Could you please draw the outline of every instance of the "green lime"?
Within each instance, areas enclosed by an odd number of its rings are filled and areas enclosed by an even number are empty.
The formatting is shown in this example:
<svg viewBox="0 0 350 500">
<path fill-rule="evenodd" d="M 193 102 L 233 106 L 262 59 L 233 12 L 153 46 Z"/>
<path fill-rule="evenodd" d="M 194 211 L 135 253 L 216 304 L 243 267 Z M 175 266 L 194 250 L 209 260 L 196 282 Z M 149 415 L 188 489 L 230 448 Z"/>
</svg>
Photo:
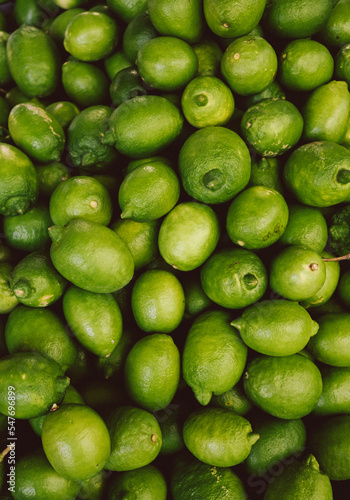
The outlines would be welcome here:
<svg viewBox="0 0 350 500">
<path fill-rule="evenodd" d="M 159 270 L 151 270 L 143 272 L 134 285 L 132 293 L 131 305 L 135 320 L 140 328 L 147 332 L 153 332 L 170 333 L 179 325 L 184 315 L 185 303 L 185 299 L 183 289 L 178 279 L 170 272 Z"/>
<path fill-rule="evenodd" d="M 242 481 L 234 471 L 227 467 L 217 467 L 208 465 L 194 458 L 184 457 L 186 458 L 180 458 L 175 462 L 171 477 L 171 490 L 174 500 L 185 500 L 202 499 L 206 498 L 215 499 L 225 498 L 235 500 L 245 500 L 247 496 Z"/>
<path fill-rule="evenodd" d="M 123 50 L 125 55 L 131 62 L 135 63 L 137 58 L 138 52 L 146 42 L 147 42 L 159 35 L 152 23 L 148 11 L 143 11 L 135 17 L 133 19 L 126 28 L 123 37 Z"/>
<path fill-rule="evenodd" d="M 127 390 L 133 401 L 140 406 L 151 412 L 157 411 L 167 407 L 172 400 L 178 387 L 180 375 L 180 354 L 171 336 L 162 334 L 153 334 L 147 336 L 136 342 L 130 351 L 126 359 L 124 373 L 125 381 Z"/>
<path fill-rule="evenodd" d="M 270 0 L 267 4 L 264 14 L 264 21 L 269 30 L 274 34 L 286 38 L 305 38 L 315 34 L 324 26 L 331 12 L 332 6 L 332 0 L 308 0 L 304 1 L 296 0 Z"/>
<path fill-rule="evenodd" d="M 219 239 L 220 233 L 219 223 L 216 214 L 209 206 L 193 202 L 187 202 L 176 205 L 173 209 L 165 218 L 160 228 L 158 242 L 160 254 L 167 263 L 182 271 L 189 271 L 195 269 L 205 262 L 215 249 Z"/>
<path fill-rule="evenodd" d="M 302 306 L 306 308 L 310 307 L 313 308 L 326 303 L 331 298 L 337 287 L 339 280 L 340 271 L 340 267 L 339 262 L 325 261 L 326 277 L 325 281 L 321 288 L 314 295 L 310 297 L 305 301 L 302 302 Z M 334 256 L 327 252 L 324 251 L 320 253 L 322 258 L 333 258 Z"/>
<path fill-rule="evenodd" d="M 278 418 L 289 419 L 295 419 L 303 417 L 307 415 L 315 408 L 320 396 L 322 392 L 322 379 L 320 371 L 314 363 L 304 356 L 297 354 L 281 357 L 265 356 L 260 356 L 251 361 L 244 376 L 244 388 L 247 395 L 253 403 L 267 413 Z"/>
<path fill-rule="evenodd" d="M 242 119 L 241 125 L 241 129 L 243 137 L 254 150 L 255 152 L 264 157 L 272 157 L 283 154 L 297 144 L 302 134 L 303 128 L 303 120 L 302 116 L 294 104 L 284 99 L 273 98 L 269 99 L 265 99 L 250 107 L 245 113 Z"/>
<path fill-rule="evenodd" d="M 210 39 L 204 38 L 201 42 L 193 46 L 195 52 L 198 60 L 197 76 L 212 76 L 212 77 L 220 75 L 220 64 L 223 53 L 218 44 L 214 40 Z"/>
<path fill-rule="evenodd" d="M 202 2 L 199 0 L 179 0 L 175 3 L 171 0 L 149 0 L 146 4 L 152 23 L 160 34 L 176 37 L 182 39 L 191 44 L 199 41 L 201 37 L 204 27 L 202 9 Z"/>
<path fill-rule="evenodd" d="M 23 215 L 36 200 L 38 187 L 37 184 L 37 175 L 34 167 L 28 156 L 20 150 L 14 146 L 2 143 L 0 146 L 0 174 L 1 178 L 0 197 L 0 213 L 4 215 Z"/>
<path fill-rule="evenodd" d="M 304 450 L 306 441 L 306 430 L 302 420 L 298 419 L 284 420 L 269 416 L 265 417 L 254 425 L 254 430 L 260 435 L 260 439 L 254 444 L 250 453 L 246 460 L 246 465 L 248 473 L 258 476 L 263 476 L 273 468 L 277 463 L 287 459 L 301 455 Z"/>
<path fill-rule="evenodd" d="M 277 57 L 273 48 L 265 39 L 258 36 L 243 36 L 233 41 L 226 50 L 221 61 L 221 71 L 223 76 L 232 90 L 239 95 L 247 96 L 261 92 L 274 80 L 277 70 Z"/>
<path fill-rule="evenodd" d="M 268 486 L 264 496 L 264 500 L 277 500 L 281 498 L 288 500 L 293 500 L 297 498 L 303 500 L 332 500 L 333 498 L 332 486 L 329 477 L 320 470 L 320 466 L 313 455 L 307 455 L 302 463 L 295 461 L 286 467 L 281 474 L 275 477 Z"/>
<path fill-rule="evenodd" d="M 326 271 L 325 264 L 320 255 L 314 251 L 300 246 L 290 246 L 278 253 L 273 259 L 270 272 L 270 285 L 273 291 L 279 294 L 286 299 L 296 301 L 307 300 L 320 290 L 324 283 L 326 278 Z"/>
<path fill-rule="evenodd" d="M 350 467 L 348 458 L 350 450 L 350 415 L 339 415 L 320 420 L 316 429 L 312 429 L 310 435 L 310 447 L 319 463 L 321 468 L 329 477 L 332 481 L 342 481 L 350 479 Z"/>
<path fill-rule="evenodd" d="M 148 465 L 138 469 L 122 472 L 115 476 L 109 488 L 108 496 L 109 500 L 118 500 L 124 497 L 144 498 L 148 500 L 166 500 L 167 496 L 167 485 L 164 477 L 160 470 L 152 465 Z"/>
<path fill-rule="evenodd" d="M 197 201 L 214 204 L 226 202 L 231 199 L 245 187 L 249 180 L 251 169 L 251 163 L 249 151 L 242 139 L 235 132 L 223 127 L 206 127 L 191 134 L 180 150 L 179 161 L 179 169 L 184 190 Z"/>
<path fill-rule="evenodd" d="M 163 156 L 156 155 L 147 157 L 143 158 L 140 158 L 129 161 L 129 162 L 126 168 L 125 173 L 127 174 L 129 173 L 137 167 L 144 164 L 156 162 L 161 162 L 174 169 L 174 165 L 170 159 L 164 156 Z"/>
<path fill-rule="evenodd" d="M 341 143 L 346 133 L 349 119 L 350 105 L 350 95 L 347 83 L 343 81 L 333 81 L 317 88 L 308 99 L 304 108 L 303 115 L 305 124 L 304 129 L 304 138 L 308 141 L 332 141 L 337 143 Z"/>
<path fill-rule="evenodd" d="M 102 13 L 88 11 L 90 12 L 84 12 L 73 17 L 69 23 L 65 31 L 63 44 L 65 49 L 74 57 L 79 60 L 88 62 L 97 61 L 108 56 L 116 45 L 118 40 L 118 29 L 115 21 L 107 15 Z"/>
<path fill-rule="evenodd" d="M 279 82 L 288 89 L 305 92 L 313 90 L 326 83 L 331 79 L 334 68 L 334 62 L 332 56 L 327 48 L 318 42 L 306 38 L 291 41 L 285 48 L 280 58 L 279 69 Z"/>
<path fill-rule="evenodd" d="M 246 98 L 245 103 L 247 108 L 248 108 L 262 101 L 262 100 L 275 98 L 280 99 L 287 99 L 284 91 L 281 87 L 279 83 L 275 81 L 273 81 L 262 91 L 256 94 L 254 94 Z"/>
<path fill-rule="evenodd" d="M 113 54 L 104 60 L 104 66 L 106 71 L 111 81 L 115 75 L 120 71 L 125 68 L 133 66 L 132 64 L 126 56 L 123 51 L 118 51 Z"/>
<path fill-rule="evenodd" d="M 20 419 L 27 419 L 39 416 L 46 413 L 51 409 L 57 408 L 63 399 L 65 391 L 69 384 L 69 378 L 64 376 L 62 370 L 56 362 L 38 353 L 32 352 L 19 352 L 1 358 L 0 363 L 0 410 L 3 414 Z M 9 404 L 10 400 L 14 404 Z"/>
<path fill-rule="evenodd" d="M 59 80 L 60 64 L 57 49 L 52 39 L 43 31 L 33 26 L 22 25 L 17 30 L 13 31 L 9 37 L 7 45 L 7 52 L 9 68 L 12 76 L 20 90 L 29 97 L 44 97 L 52 94 L 55 90 Z"/>
<path fill-rule="evenodd" d="M 186 408 L 174 402 L 161 412 L 157 412 L 157 418 L 162 434 L 162 445 L 160 453 L 162 455 L 169 456 L 185 449 L 182 432 L 183 424 L 184 420 L 187 415 L 187 411 Z"/>
<path fill-rule="evenodd" d="M 9 35 L 6 31 L 0 31 L 0 82 L 1 86 L 6 86 L 12 83 L 12 76 L 9 68 L 7 52 L 6 48 Z"/>
<path fill-rule="evenodd" d="M 57 186 L 50 199 L 50 215 L 54 224 L 63 226 L 73 218 L 82 218 L 86 220 L 90 220 L 103 225 L 109 225 L 112 214 L 112 203 L 107 189 L 98 181 L 92 177 L 84 176 L 78 177 L 72 177 L 61 183 Z"/>
<path fill-rule="evenodd" d="M 63 42 L 65 34 L 66 29 L 73 18 L 79 14 L 84 12 L 83 8 L 76 7 L 74 8 L 69 8 L 63 12 L 58 14 L 53 20 L 50 26 L 49 33 L 52 39 L 58 42 Z M 84 0 L 81 2 L 82 4 Z"/>
<path fill-rule="evenodd" d="M 206 312 L 197 317 L 189 330 L 184 347 L 182 362 L 183 378 L 192 389 L 198 402 L 203 405 L 207 405 L 211 401 L 212 393 L 219 395 L 231 389 L 239 380 L 243 373 L 247 357 L 247 348 L 235 331 L 230 327 L 229 320 L 230 316 L 228 312 L 219 310 Z M 221 346 L 225 346 L 224 351 Z"/>
<path fill-rule="evenodd" d="M 38 165 L 35 168 L 37 173 L 37 177 L 39 190 L 40 195 L 46 198 L 50 197 L 57 186 L 62 182 L 70 178 L 70 173 L 67 166 L 62 163 L 58 162 L 53 162 L 48 164 Z"/>
<path fill-rule="evenodd" d="M 311 339 L 308 345 L 308 348 L 315 357 L 318 360 L 328 365 L 340 367 L 345 367 L 350 366 L 350 336 L 349 332 L 350 318 L 350 314 L 346 313 L 334 313 L 332 314 L 326 314 L 318 318 L 319 328 L 318 335 Z"/>
<path fill-rule="evenodd" d="M 122 316 L 118 305 L 111 294 L 107 294 L 93 293 L 73 286 L 68 289 L 63 298 L 63 310 L 65 318 L 71 330 L 81 344 L 88 350 L 101 357 L 108 357 L 117 345 L 121 337 L 122 331 Z"/>
<path fill-rule="evenodd" d="M 226 124 L 231 117 L 234 111 L 234 98 L 231 91 L 220 79 L 213 76 L 199 76 L 191 80 L 186 87 L 182 95 L 181 104 L 184 115 L 188 122 L 194 127 L 201 128 L 209 126 L 222 125 Z"/>
<path fill-rule="evenodd" d="M 6 262 L 1 262 L 0 265 L 0 314 L 6 314 L 12 311 L 18 304 L 18 300 L 11 289 L 10 282 L 11 284 L 11 277 L 13 269 L 12 265 Z"/>
<path fill-rule="evenodd" d="M 350 41 L 350 24 L 349 20 L 350 12 L 350 6 L 348 0 L 340 0 L 338 1 L 333 1 L 333 8 L 325 24 L 319 34 L 319 36 L 327 46 L 340 47 Z"/>
<path fill-rule="evenodd" d="M 267 284 L 267 274 L 264 265 L 258 256 L 253 253 L 244 249 L 235 248 L 231 249 L 226 249 L 215 253 L 209 258 L 201 269 L 201 283 L 204 291 L 212 301 L 221 306 L 232 309 L 239 309 L 251 305 L 262 297 L 266 290 Z"/>
<path fill-rule="evenodd" d="M 50 253 L 53 264 L 61 274 L 75 285 L 85 290 L 97 293 L 109 293 L 123 288 L 133 278 L 134 266 L 132 255 L 123 241 L 110 229 L 95 222 L 82 219 L 72 219 L 65 227 L 59 226 L 52 226 L 49 231 L 52 242 Z"/>
<path fill-rule="evenodd" d="M 237 384 L 229 390 L 220 395 L 213 394 L 212 398 L 210 402 L 210 406 L 221 408 L 225 408 L 239 415 L 244 416 L 252 409 L 252 404 L 246 396 L 244 392 L 242 383 Z"/>
<path fill-rule="evenodd" d="M 47 245 L 50 240 L 48 234 L 48 229 L 52 224 L 48 208 L 43 205 L 37 205 L 30 209 L 23 215 L 5 216 L 3 222 L 3 228 L 6 240 L 10 247 L 29 252 L 42 249 Z"/>
<path fill-rule="evenodd" d="M 111 438 L 111 453 L 105 467 L 107 470 L 122 471 L 134 470 L 149 464 L 156 458 L 160 451 L 162 442 L 161 432 L 156 418 L 146 410 L 130 406 L 121 406 L 109 416 L 107 423 Z"/>
<path fill-rule="evenodd" d="M 110 95 L 113 103 L 116 107 L 128 100 L 138 96 L 146 95 L 147 91 L 144 85 L 138 72 L 136 67 L 132 66 L 131 67 L 125 68 L 120 71 L 113 77 L 110 88 Z"/>
<path fill-rule="evenodd" d="M 284 194 L 284 187 L 282 183 L 282 166 L 279 158 L 261 158 L 257 157 L 252 159 L 251 172 L 251 176 L 247 187 L 254 186 L 265 186 L 266 188 L 273 189 L 277 191 L 282 194 Z"/>
<path fill-rule="evenodd" d="M 125 155 L 135 158 L 141 158 L 155 154 L 166 147 L 178 137 L 182 130 L 183 120 L 179 110 L 169 101 L 163 97 L 154 95 L 149 95 L 145 96 L 139 96 L 122 103 L 112 114 L 110 120 L 110 128 L 104 142 L 110 144 L 115 144 L 118 151 Z"/>
<path fill-rule="evenodd" d="M 350 69 L 349 58 L 350 44 L 348 43 L 340 48 L 336 55 L 335 62 L 335 79 L 345 81 L 349 86 L 350 82 Z"/>
<path fill-rule="evenodd" d="M 276 191 L 262 186 L 253 186 L 242 191 L 232 202 L 227 213 L 226 226 L 228 234 L 233 243 L 242 247 L 249 249 L 256 249 L 268 247 L 277 241 L 283 233 L 287 225 L 289 212 L 288 207 L 282 195 Z"/>
<path fill-rule="evenodd" d="M 44 451 L 48 460 L 57 473 L 68 480 L 81 481 L 91 478 L 104 468 L 110 454 L 111 442 L 107 428 L 101 417 L 92 409 L 84 405 L 70 403 L 63 405 L 57 410 L 48 414 L 44 421 L 42 432 L 42 442 Z"/>
<path fill-rule="evenodd" d="M 147 0 L 107 0 L 108 7 L 124 21 L 128 23 L 135 17 L 140 13 L 147 9 Z"/>
<path fill-rule="evenodd" d="M 314 414 L 318 416 L 324 416 L 338 414 L 346 414 L 350 413 L 350 399 L 348 389 L 350 382 L 350 367 L 335 367 L 329 366 L 321 369 L 323 388 L 322 394 L 314 410 Z"/>
<path fill-rule="evenodd" d="M 35 97 L 31 98 L 26 95 L 20 90 L 18 86 L 16 86 L 12 88 L 7 92 L 5 97 L 7 101 L 11 108 L 18 104 L 23 103 L 29 102 L 36 105 L 41 106 L 44 110 L 45 106 L 42 101 Z"/>
<path fill-rule="evenodd" d="M 341 300 L 345 305 L 349 307 L 350 305 L 350 271 L 346 271 L 341 274 L 341 275 L 338 287 L 337 288 L 338 294 Z"/>
<path fill-rule="evenodd" d="M 212 305 L 212 301 L 209 298 L 205 293 L 201 285 L 200 281 L 199 274 L 191 274 L 181 280 L 184 291 L 185 297 L 185 318 L 191 318 L 203 312 Z"/>
<path fill-rule="evenodd" d="M 121 335 L 120 339 L 117 345 L 114 349 L 109 357 L 100 358 L 98 361 L 98 365 L 102 370 L 105 379 L 119 377 L 123 370 L 126 358 L 130 350 L 133 346 L 138 338 L 135 332 L 127 330 L 124 328 Z"/>
<path fill-rule="evenodd" d="M 118 195 L 119 204 L 122 211 L 121 216 L 122 219 L 130 218 L 137 222 L 149 222 L 158 219 L 166 214 L 174 207 L 178 200 L 180 193 L 180 186 L 179 181 L 173 169 L 162 162 L 156 161 L 142 164 L 127 174 L 120 187 Z"/>
<path fill-rule="evenodd" d="M 52 161 L 58 161 L 62 155 L 65 144 L 65 134 L 60 124 L 55 117 L 40 107 L 29 103 L 23 103 L 15 106 L 10 112 L 8 125 L 11 136 L 16 145 L 31 157 L 40 162 L 46 163 Z"/>
<path fill-rule="evenodd" d="M 45 356 L 53 360 L 65 371 L 74 363 L 77 354 L 77 350 L 62 321 L 54 312 L 49 309 L 41 309 L 34 307 L 29 307 L 21 305 L 9 315 L 6 325 L 5 332 L 6 345 L 10 354 L 17 352 L 27 352 L 36 351 Z"/>
<path fill-rule="evenodd" d="M 45 307 L 57 301 L 62 295 L 66 286 L 66 280 L 57 271 L 53 265 L 48 254 L 44 251 L 37 251 L 27 255 L 21 260 L 17 264 L 12 273 L 11 280 L 11 288 L 18 301 L 25 305 L 32 307 Z"/>
<path fill-rule="evenodd" d="M 203 5 L 205 18 L 208 25 L 212 32 L 221 37 L 227 38 L 234 37 L 240 37 L 249 33 L 257 26 L 261 19 L 266 5 L 266 0 L 249 0 L 248 2 L 243 0 L 204 0 Z"/>
<path fill-rule="evenodd" d="M 16 483 L 14 497 L 15 500 L 25 500 L 28 496 L 28 491 L 35 498 L 49 498 L 52 500 L 58 500 L 62 498 L 66 500 L 74 500 L 77 496 L 79 497 L 80 484 L 76 481 L 64 478 L 53 469 L 42 450 L 28 453 L 16 463 Z"/>
<path fill-rule="evenodd" d="M 329 231 L 330 245 L 333 251 L 339 256 L 346 255 L 349 251 L 350 216 L 350 205 L 346 205 L 338 211 L 333 214 Z"/>
<path fill-rule="evenodd" d="M 80 112 L 77 106 L 71 102 L 67 101 L 59 101 L 53 103 L 46 107 L 46 109 L 49 113 L 55 117 L 58 122 L 59 122 L 63 129 L 66 129 L 70 124 L 75 116 L 77 116 Z"/>
<path fill-rule="evenodd" d="M 80 107 L 86 108 L 92 106 L 104 104 L 107 99 L 109 86 L 109 80 L 105 73 L 98 67 L 92 64 L 75 60 L 69 60 L 62 65 L 62 81 L 64 89 L 67 95 L 74 103 Z"/>
<path fill-rule="evenodd" d="M 141 77 L 144 82 L 151 87 L 160 90 L 173 92 L 182 89 L 195 76 L 198 65 L 197 57 L 191 46 L 186 42 L 178 38 L 165 36 L 161 36 L 152 39 L 143 44 L 138 53 L 136 62 Z"/>
<path fill-rule="evenodd" d="M 320 210 L 312 207 L 305 206 L 294 204 L 289 204 L 289 218 L 287 226 L 278 243 L 288 246 L 294 245 L 312 249 L 317 253 L 320 253 L 324 248 L 327 242 L 328 236 L 328 230 L 326 221 Z"/>
<path fill-rule="evenodd" d="M 298 200 L 302 203 L 316 207 L 328 207 L 346 201 L 350 196 L 350 152 L 344 147 L 329 141 L 319 141 L 303 145 L 293 151 L 286 163 L 284 169 L 284 176 L 287 186 Z M 306 172 L 304 167 L 307 163 L 308 168 Z"/>
<path fill-rule="evenodd" d="M 241 317 L 232 321 L 231 325 L 238 329 L 241 336 L 246 345 L 252 349 L 260 353 L 272 356 L 286 356 L 297 353 L 305 347 L 312 336 L 316 335 L 319 327 L 317 323 L 313 321 L 307 311 L 297 303 L 284 300 L 268 300 L 261 301 L 245 309 Z"/>
<path fill-rule="evenodd" d="M 90 479 L 85 481 L 81 484 L 81 488 L 79 492 L 79 496 L 80 496 L 86 500 L 102 500 L 106 491 L 106 480 L 107 482 L 106 474 L 104 470 L 103 470 L 97 474 Z"/>
<path fill-rule="evenodd" d="M 220 408 L 206 408 L 198 410 L 193 413 L 186 419 L 183 430 L 183 435 L 186 446 L 193 455 L 198 459 L 207 464 L 220 467 L 231 467 L 240 463 L 247 458 L 251 450 L 252 445 L 259 439 L 259 435 L 252 432 L 251 424 L 243 417 L 235 414 L 228 410 Z"/>
</svg>

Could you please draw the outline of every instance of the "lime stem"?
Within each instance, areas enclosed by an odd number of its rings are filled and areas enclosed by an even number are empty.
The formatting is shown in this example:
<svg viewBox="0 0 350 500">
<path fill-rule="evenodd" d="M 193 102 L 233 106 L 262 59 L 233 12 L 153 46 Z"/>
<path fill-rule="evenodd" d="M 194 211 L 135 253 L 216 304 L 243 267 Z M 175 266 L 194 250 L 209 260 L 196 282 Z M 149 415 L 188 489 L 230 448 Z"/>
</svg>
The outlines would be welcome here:
<svg viewBox="0 0 350 500">
<path fill-rule="evenodd" d="M 0 463 L 2 463 L 4 458 L 5 458 L 8 453 L 16 446 L 11 444 L 7 447 L 7 448 L 0 453 Z"/>
<path fill-rule="evenodd" d="M 347 254 L 343 256 L 332 258 L 323 258 L 323 261 L 328 262 L 333 262 L 346 260 L 350 259 L 350 253 Z"/>
</svg>

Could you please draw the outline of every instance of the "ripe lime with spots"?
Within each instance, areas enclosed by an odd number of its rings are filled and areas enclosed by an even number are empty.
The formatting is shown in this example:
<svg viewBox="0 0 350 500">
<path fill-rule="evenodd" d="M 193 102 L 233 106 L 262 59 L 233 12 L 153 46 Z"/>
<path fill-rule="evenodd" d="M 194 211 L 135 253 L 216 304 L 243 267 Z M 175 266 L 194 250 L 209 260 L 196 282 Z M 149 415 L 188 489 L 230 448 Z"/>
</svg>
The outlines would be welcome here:
<svg viewBox="0 0 350 500">
<path fill-rule="evenodd" d="M 185 299 L 183 289 L 180 282 L 172 273 L 158 269 L 154 270 L 145 271 L 137 280 L 133 288 L 131 302 L 134 317 L 139 327 L 146 332 L 153 332 L 170 333 L 179 325 L 184 315 L 185 303 Z"/>
<path fill-rule="evenodd" d="M 234 132 L 225 127 L 206 127 L 191 134 L 180 150 L 179 161 L 179 169 L 183 187 L 188 195 L 204 203 L 214 204 L 226 202 L 231 199 L 245 187 L 249 180 L 251 169 L 251 162 L 248 148 L 241 138 Z"/>
<path fill-rule="evenodd" d="M 262 297 L 266 290 L 267 284 L 267 275 L 265 267 L 263 263 L 257 255 L 250 251 L 244 249 L 234 248 L 232 249 L 225 249 L 215 253 L 208 259 L 201 269 L 201 283 L 204 291 L 212 301 L 223 307 L 234 309 L 239 309 L 251 305 Z"/>
</svg>

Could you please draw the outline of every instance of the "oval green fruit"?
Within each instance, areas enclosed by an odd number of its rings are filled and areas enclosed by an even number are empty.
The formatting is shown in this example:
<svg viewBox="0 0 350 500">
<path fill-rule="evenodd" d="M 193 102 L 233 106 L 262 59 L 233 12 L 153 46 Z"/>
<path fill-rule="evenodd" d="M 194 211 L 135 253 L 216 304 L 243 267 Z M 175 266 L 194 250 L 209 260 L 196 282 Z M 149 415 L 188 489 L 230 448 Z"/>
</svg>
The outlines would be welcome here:
<svg viewBox="0 0 350 500">
<path fill-rule="evenodd" d="M 127 390 L 133 401 L 150 412 L 155 412 L 168 406 L 175 394 L 178 387 L 180 375 L 180 355 L 178 350 L 172 339 L 169 335 L 159 334 L 155 333 L 147 336 L 136 342 L 130 351 L 126 359 L 124 371 L 125 382 Z"/>
<path fill-rule="evenodd" d="M 318 416 L 323 416 L 341 414 L 346 414 L 350 413 L 350 400 L 348 388 L 350 383 L 350 367 L 333 367 L 329 366 L 321 369 L 323 388 L 322 393 L 313 413 Z"/>
<path fill-rule="evenodd" d="M 167 485 L 163 474 L 154 465 L 148 465 L 144 467 L 130 471 L 121 472 L 114 478 L 109 488 L 109 500 L 119 500 L 122 496 L 129 495 L 134 495 L 142 498 L 142 496 L 150 500 L 166 500 L 167 496 Z"/>
<path fill-rule="evenodd" d="M 43 249 L 47 245 L 50 240 L 48 233 L 48 229 L 52 224 L 48 208 L 43 205 L 37 205 L 30 209 L 23 215 L 8 216 L 4 218 L 3 227 L 7 243 L 13 248 L 29 252 Z"/>
<path fill-rule="evenodd" d="M 221 408 L 207 408 L 198 410 L 193 413 L 186 419 L 183 430 L 183 435 L 186 446 L 193 455 L 198 459 L 212 466 L 225 467 L 231 467 L 240 463 L 247 458 L 250 452 L 252 445 L 259 439 L 259 435 L 253 433 L 250 423 L 243 417 Z"/>
<path fill-rule="evenodd" d="M 0 410 L 2 414 L 21 419 L 27 419 L 40 416 L 57 407 L 63 399 L 65 391 L 69 384 L 69 378 L 64 376 L 60 367 L 55 361 L 35 352 L 20 352 L 3 357 L 0 361 Z M 13 396 L 14 405 L 9 405 L 9 395 Z M 13 394 L 8 393 L 11 389 Z"/>
<path fill-rule="evenodd" d="M 299 354 L 293 354 L 293 355 L 281 357 L 265 356 L 260 356 L 251 361 L 244 376 L 244 388 L 247 395 L 255 405 L 271 415 L 279 418 L 288 419 L 300 418 L 309 414 L 315 407 L 322 392 L 322 378 L 319 370 L 314 363 L 305 357 Z"/>
<path fill-rule="evenodd" d="M 58 162 L 53 162 L 46 164 L 38 165 L 35 167 L 37 174 L 38 179 L 39 193 L 44 199 L 50 197 L 57 186 L 62 182 L 70 178 L 70 173 L 68 167 L 62 163 Z"/>
<path fill-rule="evenodd" d="M 65 91 L 69 98 L 79 107 L 86 108 L 97 105 L 102 105 L 106 103 L 108 94 L 109 82 L 107 75 L 98 67 L 92 63 L 88 63 L 73 59 L 70 59 L 62 65 L 62 83 Z"/>
<path fill-rule="evenodd" d="M 50 251 L 52 261 L 57 270 L 67 279 L 77 286 L 85 290 L 97 293 L 109 293 L 123 288 L 133 278 L 134 266 L 132 255 L 123 241 L 110 229 L 97 223 L 80 219 L 72 219 L 65 227 L 59 226 L 52 226 L 49 230 L 50 237 L 53 241 Z"/>
<path fill-rule="evenodd" d="M 302 302 L 301 305 L 306 308 L 310 308 L 317 307 L 321 305 L 326 303 L 331 298 L 337 287 L 339 280 L 340 270 L 340 266 L 339 262 L 335 261 L 324 261 L 325 265 L 326 273 L 326 278 L 324 283 L 320 289 L 312 296 L 307 299 L 308 300 Z M 321 254 L 322 258 L 329 259 L 335 258 L 334 256 L 327 252 L 323 251 Z"/>
<path fill-rule="evenodd" d="M 313 320 L 305 309 L 295 302 L 291 302 L 284 300 L 268 300 L 261 301 L 245 309 L 241 317 L 232 321 L 231 325 L 238 329 L 241 336 L 246 345 L 257 352 L 271 356 L 286 356 L 294 354 L 303 349 L 307 344 L 310 338 L 316 334 L 319 328 L 317 323 Z"/>
<path fill-rule="evenodd" d="M 42 442 L 44 451 L 48 460 L 57 473 L 66 479 L 76 481 L 82 481 L 91 478 L 104 468 L 110 453 L 110 438 L 107 427 L 101 417 L 92 409 L 84 405 L 70 403 L 63 405 L 57 410 L 48 414 L 44 421 L 42 432 Z"/>
<path fill-rule="evenodd" d="M 350 332 L 349 328 L 350 322 L 350 314 L 345 312 L 343 313 L 332 313 L 323 315 L 318 319 L 319 329 L 317 336 L 311 339 L 309 343 L 308 348 L 315 357 L 318 360 L 328 365 L 340 367 L 346 367 L 350 366 Z"/>
<path fill-rule="evenodd" d="M 198 402 L 203 405 L 207 405 L 210 401 L 213 393 L 219 395 L 231 389 L 240 379 L 246 363 L 247 355 L 247 348 L 233 329 L 229 326 L 229 313 L 222 311 L 210 311 L 202 314 L 196 318 L 189 331 L 187 336 L 183 353 L 182 366 L 184 380 L 192 389 Z"/>
</svg>

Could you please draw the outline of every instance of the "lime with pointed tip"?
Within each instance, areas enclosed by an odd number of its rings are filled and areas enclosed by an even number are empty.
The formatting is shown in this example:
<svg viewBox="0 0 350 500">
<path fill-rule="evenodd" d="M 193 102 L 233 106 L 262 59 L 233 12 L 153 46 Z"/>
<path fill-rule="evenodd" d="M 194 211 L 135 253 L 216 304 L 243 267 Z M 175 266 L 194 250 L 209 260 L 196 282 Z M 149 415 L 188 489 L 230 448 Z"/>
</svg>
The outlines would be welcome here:
<svg viewBox="0 0 350 500">
<path fill-rule="evenodd" d="M 221 408 L 206 408 L 195 411 L 187 418 L 184 424 L 183 435 L 186 446 L 193 455 L 198 459 L 212 466 L 225 467 L 231 467 L 240 463 L 247 458 L 251 450 L 252 445 L 259 439 L 259 435 L 252 432 L 251 424 L 243 417 Z"/>
<path fill-rule="evenodd" d="M 253 186 L 242 191 L 232 202 L 227 213 L 226 226 L 228 234 L 233 243 L 240 246 L 251 250 L 268 247 L 277 241 L 283 233 L 287 225 L 289 213 L 287 204 L 282 195 L 278 191 L 261 186 Z"/>
<path fill-rule="evenodd" d="M 204 291 L 212 301 L 221 306 L 232 309 L 238 309 L 249 306 L 261 298 L 265 292 L 267 287 L 267 275 L 265 267 L 260 258 L 252 252 L 244 249 L 235 248 L 222 250 L 213 254 L 206 262 L 201 269 L 201 283 Z"/>
<path fill-rule="evenodd" d="M 94 476 L 105 467 L 111 448 L 111 442 L 107 427 L 101 417 L 92 409 L 85 405 L 71 403 L 63 405 L 57 410 L 48 414 L 44 421 L 42 432 L 42 443 L 45 454 L 54 469 L 64 478 L 76 481 L 83 481 Z"/>
<path fill-rule="evenodd" d="M 300 246 L 292 246 L 286 248 L 277 254 L 273 259 L 270 271 L 270 285 L 273 291 L 290 300 L 299 301 L 306 300 L 313 296 L 324 284 L 326 277 L 326 271 L 325 264 L 321 256 L 314 251 Z"/>
<path fill-rule="evenodd" d="M 310 337 L 316 335 L 319 328 L 317 324 L 303 307 L 296 303 L 283 300 L 267 300 L 261 301 L 245 309 L 241 317 L 232 321 L 231 325 L 238 329 L 241 336 L 246 345 L 252 349 L 260 353 L 272 356 L 286 356 L 294 354 L 300 351 L 308 344 Z"/>
<path fill-rule="evenodd" d="M 223 76 L 232 90 L 239 95 L 248 96 L 261 92 L 272 83 L 276 75 L 277 69 L 277 57 L 273 48 L 265 39 L 258 36 L 243 36 L 233 41 L 226 50 L 221 60 L 221 71 Z"/>
<path fill-rule="evenodd" d="M 150 464 L 157 457 L 160 451 L 162 442 L 162 437 L 160 428 L 155 416 L 147 411 L 140 408 L 129 406 L 121 406 L 111 413 L 107 421 L 108 428 L 111 438 L 111 452 L 108 460 L 105 466 L 106 470 L 121 471 L 133 470 Z"/>
<path fill-rule="evenodd" d="M 12 311 L 18 304 L 18 300 L 11 289 L 10 282 L 13 269 L 12 265 L 6 262 L 1 262 L 0 265 L 0 314 L 6 314 Z"/>
<path fill-rule="evenodd" d="M 129 218 L 137 222 L 149 222 L 158 219 L 166 214 L 174 207 L 178 200 L 180 193 L 180 186 L 179 181 L 173 169 L 162 162 L 157 161 L 142 164 L 126 175 L 120 187 L 118 195 L 119 204 L 122 211 L 121 218 L 125 219 Z"/>
<path fill-rule="evenodd" d="M 207 405 L 210 401 L 213 394 L 220 395 L 232 388 L 240 379 L 246 363 L 247 353 L 247 348 L 238 335 L 229 325 L 229 312 L 216 310 L 205 312 L 196 318 L 187 335 L 183 353 L 182 366 L 184 380 L 191 387 L 198 402 L 202 405 Z M 221 350 L 224 344 L 226 349 Z"/>
<path fill-rule="evenodd" d="M 184 315 L 185 305 L 185 299 L 183 289 L 179 280 L 170 272 L 157 269 L 143 272 L 134 285 L 131 300 L 132 309 L 136 323 L 144 332 L 153 332 L 170 333 L 178 327 Z"/>
<path fill-rule="evenodd" d="M 234 98 L 231 91 L 220 79 L 213 76 L 198 76 L 190 81 L 186 87 L 182 95 L 181 102 L 182 109 L 186 119 L 193 126 L 197 128 L 202 128 L 208 126 L 224 125 L 229 121 L 234 111 Z"/>
</svg>

